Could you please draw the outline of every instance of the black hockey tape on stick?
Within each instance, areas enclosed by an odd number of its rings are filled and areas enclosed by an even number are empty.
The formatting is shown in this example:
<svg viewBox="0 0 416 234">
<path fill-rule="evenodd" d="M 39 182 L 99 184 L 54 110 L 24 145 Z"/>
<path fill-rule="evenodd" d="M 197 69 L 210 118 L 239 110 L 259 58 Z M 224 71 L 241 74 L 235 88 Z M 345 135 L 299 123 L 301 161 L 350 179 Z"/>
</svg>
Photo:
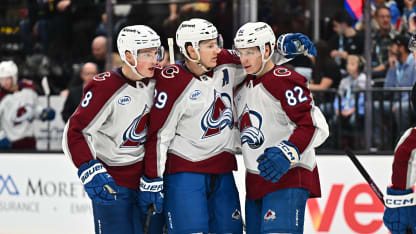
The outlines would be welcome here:
<svg viewBox="0 0 416 234">
<path fill-rule="evenodd" d="M 346 153 L 356 167 L 359 171 L 360 173 L 365 179 L 370 186 L 373 191 L 385 207 L 386 207 L 385 203 L 384 202 L 384 195 L 379 188 L 372 179 L 368 173 L 359 161 L 355 154 L 350 150 L 348 149 L 346 149 L 345 153 Z M 406 231 L 406 234 L 412 234 L 411 227 L 408 227 Z"/>
<path fill-rule="evenodd" d="M 144 234 L 148 234 L 150 225 L 151 219 L 152 216 L 155 211 L 153 204 L 149 205 L 147 212 L 145 224 L 144 229 Z"/>
</svg>

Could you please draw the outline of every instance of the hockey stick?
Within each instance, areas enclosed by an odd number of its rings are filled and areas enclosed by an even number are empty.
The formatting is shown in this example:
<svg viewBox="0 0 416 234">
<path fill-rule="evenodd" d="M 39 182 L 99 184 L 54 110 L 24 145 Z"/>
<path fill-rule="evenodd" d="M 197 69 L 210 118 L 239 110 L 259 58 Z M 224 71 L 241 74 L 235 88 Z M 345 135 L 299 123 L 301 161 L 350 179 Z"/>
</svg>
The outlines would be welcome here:
<svg viewBox="0 0 416 234">
<path fill-rule="evenodd" d="M 348 149 L 347 148 L 345 152 L 352 161 L 353 163 L 370 186 L 373 191 L 385 207 L 386 207 L 384 200 L 384 195 L 380 190 L 379 188 L 375 183 L 362 165 L 359 161 L 355 154 L 350 150 Z M 407 234 L 412 234 L 411 227 L 408 227 L 406 231 Z"/>
<path fill-rule="evenodd" d="M 151 217 L 155 211 L 154 206 L 153 208 L 153 204 L 151 205 L 149 205 L 147 212 L 145 224 L 144 229 L 144 234 L 148 234 L 150 226 L 151 218 Z"/>
<path fill-rule="evenodd" d="M 170 63 L 170 64 L 174 64 L 175 63 L 174 56 L 174 45 L 173 38 L 168 38 L 169 55 Z"/>
<path fill-rule="evenodd" d="M 47 109 L 49 112 L 50 106 L 50 90 L 47 78 L 48 77 L 44 76 L 41 81 L 41 85 L 43 90 L 45 94 L 47 105 Z M 50 121 L 47 121 L 47 149 L 49 152 L 50 148 Z"/>
</svg>

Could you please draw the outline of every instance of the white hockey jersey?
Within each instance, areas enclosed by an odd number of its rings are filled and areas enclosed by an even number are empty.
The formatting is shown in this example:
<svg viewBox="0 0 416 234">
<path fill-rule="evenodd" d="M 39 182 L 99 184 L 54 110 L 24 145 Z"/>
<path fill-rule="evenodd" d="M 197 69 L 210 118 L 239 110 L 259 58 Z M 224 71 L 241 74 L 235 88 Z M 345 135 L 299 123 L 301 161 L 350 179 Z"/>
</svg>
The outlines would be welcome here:
<svg viewBox="0 0 416 234">
<path fill-rule="evenodd" d="M 0 92 L 0 139 L 7 137 L 12 143 L 27 137 L 34 137 L 34 131 L 33 120 L 41 115 L 42 107 L 38 103 L 38 96 L 31 81 L 27 80 L 18 81 L 18 91 L 11 93 L 7 93 L 2 90 Z"/>
<path fill-rule="evenodd" d="M 416 128 L 409 128 L 402 136 L 399 141 L 395 149 L 394 156 L 392 178 L 392 188 L 397 189 L 403 190 L 407 189 L 411 189 L 416 182 L 416 143 Z"/>
<path fill-rule="evenodd" d="M 184 65 L 172 65 L 164 69 L 157 79 L 155 100 L 150 115 L 148 138 L 146 143 L 145 164 L 145 173 L 149 178 L 162 177 L 164 173 L 191 172 L 216 174 L 229 172 L 237 168 L 234 150 L 237 142 L 235 137 L 236 131 L 234 124 L 233 93 L 234 88 L 245 79 L 245 72 L 238 57 L 230 51 L 223 49 L 217 57 L 217 67 L 211 71 L 199 77 L 195 77 Z"/>
<path fill-rule="evenodd" d="M 66 125 L 63 136 L 63 149 L 65 154 L 71 158 L 75 165 L 78 168 L 84 163 L 96 158 L 104 164 L 108 172 L 114 179 L 116 184 L 137 190 L 139 183 L 139 179 L 143 172 L 144 143 L 147 136 L 149 112 L 153 102 L 154 87 L 155 79 L 146 79 L 134 82 L 124 77 L 120 68 L 112 71 L 103 73 L 94 77 L 84 89 L 84 94 L 81 102 L 74 114 L 70 118 Z"/>
<path fill-rule="evenodd" d="M 271 192 L 281 189 L 293 187 L 302 187 L 311 191 L 311 196 L 320 196 L 320 185 L 318 172 L 316 164 L 314 148 L 322 144 L 329 135 L 328 126 L 324 117 L 319 109 L 314 104 L 309 90 L 306 85 L 307 79 L 297 73 L 282 66 L 275 66 L 272 70 L 261 77 L 248 76 L 246 80 L 236 91 L 235 102 L 245 165 L 247 169 L 246 184 L 246 195 L 248 199 L 256 200 Z M 276 183 L 264 180 L 259 174 L 257 158 L 263 153 L 266 148 L 276 146 L 283 140 L 287 140 L 297 146 L 301 154 L 299 162 L 291 166 L 290 170 Z"/>
</svg>

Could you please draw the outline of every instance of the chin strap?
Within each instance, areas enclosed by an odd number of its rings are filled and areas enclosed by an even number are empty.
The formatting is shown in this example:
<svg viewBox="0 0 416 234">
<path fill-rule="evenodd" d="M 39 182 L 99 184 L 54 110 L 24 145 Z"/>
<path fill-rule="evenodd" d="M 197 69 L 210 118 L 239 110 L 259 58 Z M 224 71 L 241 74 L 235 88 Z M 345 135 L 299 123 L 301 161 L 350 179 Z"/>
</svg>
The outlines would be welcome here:
<svg viewBox="0 0 416 234">
<path fill-rule="evenodd" d="M 212 68 L 208 68 L 202 64 L 200 60 L 200 56 L 199 51 L 196 51 L 196 52 L 198 56 L 196 60 L 195 59 L 191 59 L 188 55 L 187 53 L 183 53 L 186 58 L 192 62 L 196 63 L 204 72 L 204 73 L 208 72 L 212 70 Z"/>
<path fill-rule="evenodd" d="M 263 71 L 266 63 L 267 62 L 272 58 L 273 54 L 272 54 L 266 59 L 264 59 L 264 55 L 262 55 L 262 65 L 260 69 L 256 72 L 257 73 L 251 74 L 256 76 L 258 75 Z"/>
<path fill-rule="evenodd" d="M 145 78 L 146 78 L 146 77 L 142 75 L 138 72 L 136 68 L 137 64 L 137 61 L 135 57 L 134 60 L 134 66 L 130 64 L 126 59 L 125 62 L 130 68 L 134 74 L 138 76 L 138 77 L 142 79 Z"/>
</svg>

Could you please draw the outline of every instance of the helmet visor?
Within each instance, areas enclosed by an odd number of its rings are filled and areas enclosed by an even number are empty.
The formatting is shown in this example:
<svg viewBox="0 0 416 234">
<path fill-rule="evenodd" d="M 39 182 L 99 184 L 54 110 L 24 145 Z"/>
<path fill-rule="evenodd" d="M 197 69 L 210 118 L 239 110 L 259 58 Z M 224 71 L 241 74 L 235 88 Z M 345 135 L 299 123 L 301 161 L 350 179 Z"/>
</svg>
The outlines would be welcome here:
<svg viewBox="0 0 416 234">
<path fill-rule="evenodd" d="M 158 62 L 163 61 L 164 57 L 164 47 L 162 46 L 153 48 L 146 49 L 142 49 L 138 51 L 138 55 L 137 56 L 139 61 L 154 61 L 156 60 Z"/>
<path fill-rule="evenodd" d="M 222 49 L 223 47 L 223 39 L 220 33 L 216 39 L 208 40 L 201 41 L 199 44 L 200 49 Z"/>
</svg>

